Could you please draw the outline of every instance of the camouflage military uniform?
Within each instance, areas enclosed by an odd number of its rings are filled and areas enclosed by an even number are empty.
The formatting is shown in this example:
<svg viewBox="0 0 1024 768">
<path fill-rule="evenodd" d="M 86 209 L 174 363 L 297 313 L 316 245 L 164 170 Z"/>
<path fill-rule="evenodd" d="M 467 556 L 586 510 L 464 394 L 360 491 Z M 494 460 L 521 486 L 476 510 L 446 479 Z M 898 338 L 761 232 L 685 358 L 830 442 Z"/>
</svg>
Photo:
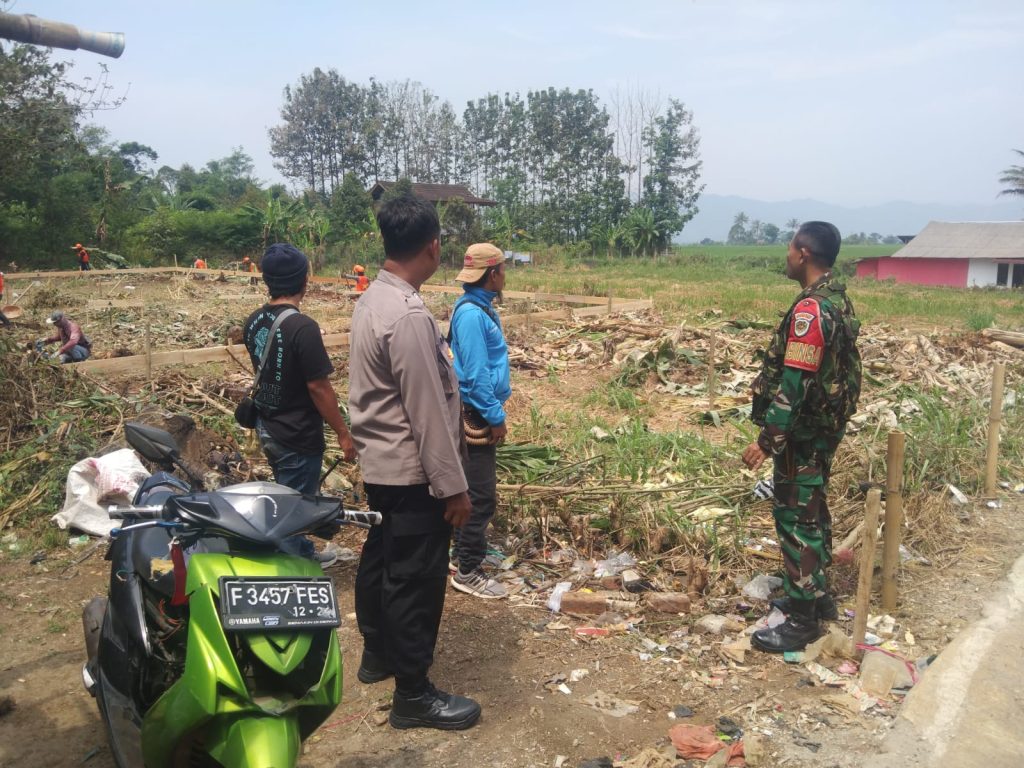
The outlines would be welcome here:
<svg viewBox="0 0 1024 768">
<path fill-rule="evenodd" d="M 826 498 L 832 459 L 845 431 L 846 422 L 855 411 L 860 390 L 861 366 L 856 344 L 859 325 L 842 283 L 828 274 L 801 292 L 777 329 L 765 354 L 762 372 L 753 384 L 754 399 L 751 419 L 762 428 L 757 443 L 774 458 L 774 518 L 785 564 L 784 587 L 788 596 L 796 600 L 813 600 L 827 591 L 825 569 L 832 561 L 831 520 Z"/>
</svg>

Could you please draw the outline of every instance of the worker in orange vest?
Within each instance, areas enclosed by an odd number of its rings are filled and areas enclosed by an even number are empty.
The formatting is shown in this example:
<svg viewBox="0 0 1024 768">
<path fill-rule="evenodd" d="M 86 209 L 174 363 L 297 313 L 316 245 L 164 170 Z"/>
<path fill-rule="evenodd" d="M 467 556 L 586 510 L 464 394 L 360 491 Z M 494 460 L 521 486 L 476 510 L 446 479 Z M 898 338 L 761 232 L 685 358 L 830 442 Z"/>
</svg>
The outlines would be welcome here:
<svg viewBox="0 0 1024 768">
<path fill-rule="evenodd" d="M 242 271 L 252 274 L 256 272 L 256 266 L 248 256 L 245 256 L 242 261 Z M 258 283 L 256 276 L 250 276 L 250 285 L 257 285 Z"/>
<path fill-rule="evenodd" d="M 87 271 L 91 270 L 90 260 L 88 252 L 81 243 L 77 243 L 71 248 L 77 252 L 80 271 Z"/>
<path fill-rule="evenodd" d="M 207 264 L 202 257 L 197 257 L 194 263 L 194 269 L 207 269 Z"/>
<path fill-rule="evenodd" d="M 361 265 L 354 265 L 355 281 L 355 290 L 360 293 L 365 291 L 369 287 L 370 282 L 365 273 L 365 268 Z"/>
</svg>

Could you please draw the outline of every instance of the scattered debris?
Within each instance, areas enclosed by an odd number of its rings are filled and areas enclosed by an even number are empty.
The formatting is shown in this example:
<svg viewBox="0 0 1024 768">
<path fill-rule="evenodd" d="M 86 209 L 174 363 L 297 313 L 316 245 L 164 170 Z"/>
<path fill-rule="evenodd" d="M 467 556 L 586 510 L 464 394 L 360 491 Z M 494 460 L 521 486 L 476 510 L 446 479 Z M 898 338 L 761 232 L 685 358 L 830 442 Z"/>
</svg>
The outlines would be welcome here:
<svg viewBox="0 0 1024 768">
<path fill-rule="evenodd" d="M 669 737 L 676 749 L 679 757 L 687 759 L 695 759 L 708 760 L 721 750 L 727 750 L 725 765 L 740 766 L 744 765 L 744 750 L 742 741 L 726 744 L 719 739 L 713 726 L 685 725 L 675 725 L 668 732 Z"/>
<path fill-rule="evenodd" d="M 690 612 L 691 602 L 689 595 L 682 593 L 654 593 L 648 593 L 645 600 L 645 605 L 652 610 L 664 613 L 684 614 Z"/>
<path fill-rule="evenodd" d="M 954 485 L 950 484 L 947 487 L 955 503 L 962 505 L 967 505 L 970 503 L 968 497 Z"/>
<path fill-rule="evenodd" d="M 639 702 L 620 699 L 599 690 L 580 700 L 583 704 L 609 716 L 620 718 L 637 713 L 639 709 Z"/>
<path fill-rule="evenodd" d="M 693 630 L 698 633 L 719 635 L 728 632 L 736 632 L 746 629 L 746 624 L 740 618 L 713 614 L 708 614 L 700 618 L 694 625 Z"/>
<path fill-rule="evenodd" d="M 878 698 L 886 698 L 895 688 L 907 692 L 916 682 L 917 678 L 915 665 L 909 661 L 882 649 L 871 649 L 865 652 L 860 668 L 860 686 L 869 694 Z"/>
<path fill-rule="evenodd" d="M 757 600 L 764 601 L 768 600 L 772 591 L 782 586 L 782 579 L 778 577 L 764 574 L 758 574 L 751 579 L 742 589 L 742 594 L 747 597 Z"/>
</svg>

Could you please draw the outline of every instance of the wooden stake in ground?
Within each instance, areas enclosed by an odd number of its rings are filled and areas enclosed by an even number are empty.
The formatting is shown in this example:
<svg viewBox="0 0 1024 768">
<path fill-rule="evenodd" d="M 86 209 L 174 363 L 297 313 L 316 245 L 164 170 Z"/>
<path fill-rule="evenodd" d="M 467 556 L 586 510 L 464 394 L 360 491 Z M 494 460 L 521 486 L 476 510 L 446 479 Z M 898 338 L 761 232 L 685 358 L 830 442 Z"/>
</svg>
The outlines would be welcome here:
<svg viewBox="0 0 1024 768">
<path fill-rule="evenodd" d="M 148 380 L 151 388 L 153 387 L 153 373 L 151 343 L 151 326 L 149 316 L 147 312 L 145 319 L 145 345 L 146 367 Z"/>
<path fill-rule="evenodd" d="M 874 567 L 878 521 L 881 504 L 881 490 L 872 488 L 868 493 L 866 507 L 858 584 L 852 642 L 856 652 L 856 645 L 864 643 L 869 610 L 872 579 Z"/>
<path fill-rule="evenodd" d="M 707 385 L 708 399 L 708 407 L 709 411 L 715 411 L 716 388 L 717 384 L 716 379 L 716 365 L 715 356 L 717 341 L 717 336 L 713 332 L 709 340 L 708 363 Z"/>
<path fill-rule="evenodd" d="M 897 591 L 896 576 L 900 560 L 900 546 L 902 538 L 903 512 L 902 488 L 903 484 L 905 445 L 905 436 L 903 432 L 893 431 L 888 434 L 885 524 L 882 576 L 882 608 L 887 612 L 895 611 L 897 604 Z"/>
<path fill-rule="evenodd" d="M 994 365 L 993 374 L 986 461 L 985 484 L 985 496 L 995 496 L 996 487 L 1000 424 L 1002 419 L 1002 409 L 1005 373 L 1005 363 L 997 361 Z"/>
</svg>

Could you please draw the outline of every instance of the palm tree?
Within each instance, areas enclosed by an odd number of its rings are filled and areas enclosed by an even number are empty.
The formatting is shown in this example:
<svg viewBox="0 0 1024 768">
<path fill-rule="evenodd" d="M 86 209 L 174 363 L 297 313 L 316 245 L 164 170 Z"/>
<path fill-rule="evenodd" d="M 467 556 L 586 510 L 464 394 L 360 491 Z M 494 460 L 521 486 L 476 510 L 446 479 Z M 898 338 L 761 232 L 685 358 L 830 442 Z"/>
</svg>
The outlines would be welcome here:
<svg viewBox="0 0 1024 768">
<path fill-rule="evenodd" d="M 1024 166 L 1014 165 L 1004 171 L 999 180 L 1002 184 L 1010 185 L 999 193 L 1002 195 L 1013 195 L 1024 196 Z M 1024 150 L 1012 150 L 1022 157 L 1024 157 Z"/>
</svg>

